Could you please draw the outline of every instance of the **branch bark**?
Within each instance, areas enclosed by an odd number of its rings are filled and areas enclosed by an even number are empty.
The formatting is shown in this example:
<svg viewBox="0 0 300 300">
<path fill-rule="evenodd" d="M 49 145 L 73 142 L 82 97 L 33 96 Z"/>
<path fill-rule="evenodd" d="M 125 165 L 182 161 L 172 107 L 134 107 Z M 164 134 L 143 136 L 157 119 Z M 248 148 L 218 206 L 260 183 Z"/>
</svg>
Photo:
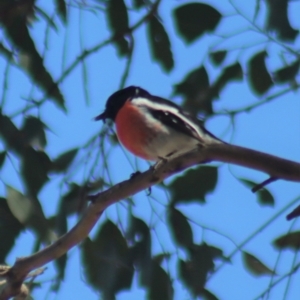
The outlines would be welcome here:
<svg viewBox="0 0 300 300">
<path fill-rule="evenodd" d="M 273 177 L 290 181 L 300 182 L 300 164 L 296 162 L 290 160 L 284 159 L 268 154 L 254 150 L 238 146 L 227 144 L 217 143 L 213 143 L 208 145 L 207 152 L 208 157 L 213 161 L 219 161 L 238 165 L 261 171 L 266 173 Z"/>
<path fill-rule="evenodd" d="M 79 222 L 68 232 L 51 245 L 36 253 L 28 257 L 17 259 L 13 267 L 0 273 L 0 277 L 6 278 L 6 284 L 0 295 L 0 300 L 5 300 L 19 294 L 22 284 L 29 272 L 42 266 L 53 260 L 58 258 L 83 240 L 89 233 L 107 207 L 123 199 L 142 191 L 172 175 L 202 162 L 211 161 L 218 161 L 231 163 L 261 171 L 266 173 L 273 177 L 298 182 L 300 182 L 300 164 L 295 162 L 257 151 L 237 146 L 210 141 L 200 147 L 182 155 L 160 163 L 154 168 L 152 167 L 147 171 L 122 182 L 105 191 L 93 196 L 93 200 Z"/>
</svg>

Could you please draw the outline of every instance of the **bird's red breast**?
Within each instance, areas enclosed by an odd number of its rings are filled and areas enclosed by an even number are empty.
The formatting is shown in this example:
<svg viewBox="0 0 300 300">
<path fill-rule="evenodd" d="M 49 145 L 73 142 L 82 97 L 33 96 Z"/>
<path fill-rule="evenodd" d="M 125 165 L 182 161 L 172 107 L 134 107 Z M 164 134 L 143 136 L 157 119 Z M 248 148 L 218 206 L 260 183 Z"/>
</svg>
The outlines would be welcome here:
<svg viewBox="0 0 300 300">
<path fill-rule="evenodd" d="M 147 160 L 156 160 L 156 158 L 150 156 L 147 152 L 147 146 L 155 136 L 155 131 L 151 130 L 145 121 L 145 119 L 139 108 L 131 104 L 130 100 L 127 100 L 118 112 L 115 120 L 117 135 L 121 143 L 131 152 L 135 155 Z"/>
</svg>

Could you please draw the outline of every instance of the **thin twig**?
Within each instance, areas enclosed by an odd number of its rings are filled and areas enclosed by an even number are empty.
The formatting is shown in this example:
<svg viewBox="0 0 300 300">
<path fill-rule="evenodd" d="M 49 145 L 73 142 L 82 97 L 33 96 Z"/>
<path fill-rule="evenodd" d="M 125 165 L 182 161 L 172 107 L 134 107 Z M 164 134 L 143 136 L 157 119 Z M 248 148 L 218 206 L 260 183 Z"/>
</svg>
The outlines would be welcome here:
<svg viewBox="0 0 300 300">
<path fill-rule="evenodd" d="M 281 91 L 271 95 L 265 98 L 264 100 L 260 101 L 256 101 L 252 104 L 243 107 L 238 109 L 227 111 L 223 111 L 217 112 L 213 115 L 216 116 L 220 116 L 227 115 L 234 116 L 240 113 L 251 112 L 252 110 L 270 102 L 275 99 L 279 97 L 289 93 L 293 91 L 294 90 L 289 87 Z M 300 88 L 300 84 L 299 84 L 295 86 L 295 89 Z"/>
</svg>

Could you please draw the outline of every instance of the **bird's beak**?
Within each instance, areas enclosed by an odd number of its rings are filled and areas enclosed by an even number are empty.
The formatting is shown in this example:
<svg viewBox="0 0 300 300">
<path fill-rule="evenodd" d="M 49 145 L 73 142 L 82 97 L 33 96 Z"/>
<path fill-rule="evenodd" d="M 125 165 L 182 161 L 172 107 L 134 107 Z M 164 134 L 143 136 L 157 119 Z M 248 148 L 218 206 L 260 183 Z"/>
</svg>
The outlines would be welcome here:
<svg viewBox="0 0 300 300">
<path fill-rule="evenodd" d="M 105 112 L 103 112 L 103 113 L 99 115 L 94 118 L 95 121 L 103 120 L 104 123 L 107 117 Z"/>
</svg>

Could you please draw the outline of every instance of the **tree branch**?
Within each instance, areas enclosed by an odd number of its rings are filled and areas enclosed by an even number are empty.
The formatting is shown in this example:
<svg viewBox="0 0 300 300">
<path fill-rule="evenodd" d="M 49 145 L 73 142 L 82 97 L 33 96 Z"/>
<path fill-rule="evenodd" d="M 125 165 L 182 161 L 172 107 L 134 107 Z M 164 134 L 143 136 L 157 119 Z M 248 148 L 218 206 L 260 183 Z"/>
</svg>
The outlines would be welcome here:
<svg viewBox="0 0 300 300">
<path fill-rule="evenodd" d="M 295 162 L 290 160 L 284 159 L 268 154 L 261 152 L 238 146 L 227 144 L 218 143 L 213 143 L 207 146 L 207 154 L 210 160 L 215 161 L 219 161 L 238 165 L 261 171 L 266 173 L 273 177 L 290 181 L 300 182 L 300 163 Z"/>
<path fill-rule="evenodd" d="M 220 111 L 215 113 L 214 116 L 228 116 L 226 115 L 234 116 L 240 113 L 248 113 L 255 109 L 272 101 L 284 95 L 294 91 L 295 90 L 300 88 L 300 84 L 297 83 L 294 88 L 295 89 L 291 89 L 291 87 L 289 87 L 266 97 L 263 100 L 259 101 L 255 100 L 252 104 L 236 109 L 227 111 Z"/>
<path fill-rule="evenodd" d="M 198 148 L 185 154 L 160 163 L 154 168 L 152 167 L 147 171 L 128 180 L 122 182 L 105 191 L 93 196 L 93 201 L 89 206 L 80 221 L 68 232 L 51 245 L 40 251 L 28 257 L 17 259 L 13 267 L 0 273 L 0 276 L 6 278 L 6 285 L 0 296 L 0 300 L 5 300 L 20 293 L 22 284 L 29 272 L 40 267 L 53 260 L 58 258 L 83 240 L 89 233 L 98 220 L 102 213 L 108 206 L 148 188 L 153 185 L 176 173 L 180 172 L 190 167 L 206 161 L 220 161 L 239 165 L 262 171 L 273 177 L 293 181 L 300 182 L 300 164 L 295 162 L 253 150 L 209 140 Z"/>
</svg>

